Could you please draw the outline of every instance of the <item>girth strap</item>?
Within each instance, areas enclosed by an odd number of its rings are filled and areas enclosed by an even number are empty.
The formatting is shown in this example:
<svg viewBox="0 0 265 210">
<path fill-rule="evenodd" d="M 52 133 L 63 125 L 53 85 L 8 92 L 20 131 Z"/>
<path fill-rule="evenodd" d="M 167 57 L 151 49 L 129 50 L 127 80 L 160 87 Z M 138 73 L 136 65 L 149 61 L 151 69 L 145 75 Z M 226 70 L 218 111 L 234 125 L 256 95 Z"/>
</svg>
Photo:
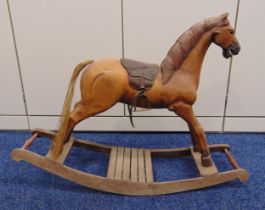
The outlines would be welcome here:
<svg viewBox="0 0 265 210">
<path fill-rule="evenodd" d="M 134 126 L 133 117 L 133 110 L 136 111 L 137 102 L 141 99 L 141 98 L 145 100 L 146 103 L 148 108 L 151 108 L 151 106 L 147 96 L 145 94 L 144 96 L 145 89 L 143 88 L 141 88 L 136 94 L 132 101 L 132 103 L 127 105 L 130 119 L 130 124 L 131 122 L 132 127 L 136 127 Z"/>
<path fill-rule="evenodd" d="M 130 105 L 128 103 L 128 110 L 130 118 L 131 125 L 134 127 L 133 118 L 133 108 L 135 112 L 136 111 L 136 107 L 140 99 L 144 100 L 143 102 L 148 106 L 146 107 L 150 108 L 150 104 L 148 99 L 146 95 L 144 95 L 145 92 L 151 89 L 158 74 L 160 69 L 159 65 L 155 64 L 151 64 L 138 61 L 124 58 L 123 58 L 119 60 L 121 64 L 127 72 L 128 74 L 128 81 L 131 88 L 137 91 Z"/>
</svg>

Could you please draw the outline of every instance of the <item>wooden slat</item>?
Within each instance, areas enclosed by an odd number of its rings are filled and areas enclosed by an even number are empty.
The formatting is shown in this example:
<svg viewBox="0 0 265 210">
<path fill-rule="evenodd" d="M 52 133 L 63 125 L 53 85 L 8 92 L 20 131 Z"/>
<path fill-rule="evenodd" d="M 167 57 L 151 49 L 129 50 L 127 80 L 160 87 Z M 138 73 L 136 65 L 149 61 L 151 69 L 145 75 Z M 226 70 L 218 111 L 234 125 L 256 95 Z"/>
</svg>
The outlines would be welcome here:
<svg viewBox="0 0 265 210">
<path fill-rule="evenodd" d="M 132 149 L 131 152 L 131 181 L 136 182 L 138 181 L 138 153 L 137 149 Z"/>
<path fill-rule="evenodd" d="M 146 150 L 144 151 L 145 153 L 145 164 L 146 178 L 146 182 L 149 183 L 153 182 L 154 181 L 153 176 L 153 174 L 152 163 L 150 150 Z"/>
<path fill-rule="evenodd" d="M 199 152 L 194 152 L 193 148 L 191 148 L 191 153 L 195 161 L 197 167 L 199 171 L 201 176 L 207 176 L 212 175 L 218 173 L 218 171 L 213 161 L 212 160 L 213 165 L 209 167 L 204 167 L 201 162 L 201 153 Z"/>
<path fill-rule="evenodd" d="M 124 147 L 118 147 L 117 155 L 117 159 L 116 164 L 115 174 L 114 178 L 120 180 L 122 179 L 123 164 L 124 154 Z"/>
<path fill-rule="evenodd" d="M 131 149 L 129 148 L 125 148 L 124 153 L 123 169 L 123 174 L 122 179 L 125 180 L 130 180 L 130 173 L 131 157 Z"/>
<path fill-rule="evenodd" d="M 145 174 L 144 159 L 144 151 L 143 149 L 139 149 L 138 152 L 138 173 L 139 177 L 138 178 L 139 182 L 140 182 L 144 183 L 145 181 Z"/>
<path fill-rule="evenodd" d="M 118 148 L 116 147 L 112 147 L 110 154 L 109 161 L 107 176 L 109 178 L 114 179 L 115 173 L 116 164 L 117 156 L 117 152 Z"/>
</svg>

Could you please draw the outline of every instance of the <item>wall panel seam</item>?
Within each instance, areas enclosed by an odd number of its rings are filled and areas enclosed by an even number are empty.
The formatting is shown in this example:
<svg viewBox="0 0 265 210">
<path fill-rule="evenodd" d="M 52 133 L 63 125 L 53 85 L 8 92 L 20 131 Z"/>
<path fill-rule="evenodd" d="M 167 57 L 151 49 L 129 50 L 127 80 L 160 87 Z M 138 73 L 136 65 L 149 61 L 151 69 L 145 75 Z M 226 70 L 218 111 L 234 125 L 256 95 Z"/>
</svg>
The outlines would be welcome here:
<svg viewBox="0 0 265 210">
<path fill-rule="evenodd" d="M 121 8 L 120 7 L 121 11 L 121 28 L 122 44 L 122 58 L 124 58 L 124 9 L 123 2 L 124 4 L 123 0 L 120 0 Z M 126 108 L 124 103 L 123 106 L 123 116 L 126 116 Z"/>
<path fill-rule="evenodd" d="M 222 129 L 221 127 L 222 131 L 220 132 L 224 132 L 225 126 L 225 119 L 227 111 L 228 99 L 228 97 L 230 89 L 231 77 L 233 62 L 233 56 L 230 60 L 228 76 L 227 81 L 227 85 L 226 89 L 225 100 L 223 116 Z M 237 0 L 236 15 L 234 25 L 235 35 L 236 33 L 238 21 L 239 10 L 240 4 L 240 0 Z"/>
<path fill-rule="evenodd" d="M 30 130 L 30 124 L 28 112 L 26 97 L 25 93 L 25 89 L 24 87 L 22 73 L 21 68 L 20 61 L 18 53 L 16 38 L 15 33 L 12 17 L 10 5 L 9 0 L 7 0 L 7 6 L 9 17 L 10 24 L 11 28 L 12 34 L 13 43 L 16 57 L 17 64 L 19 77 L 20 81 L 21 88 L 22 90 L 22 94 L 25 111 L 27 118 L 28 129 Z"/>
</svg>

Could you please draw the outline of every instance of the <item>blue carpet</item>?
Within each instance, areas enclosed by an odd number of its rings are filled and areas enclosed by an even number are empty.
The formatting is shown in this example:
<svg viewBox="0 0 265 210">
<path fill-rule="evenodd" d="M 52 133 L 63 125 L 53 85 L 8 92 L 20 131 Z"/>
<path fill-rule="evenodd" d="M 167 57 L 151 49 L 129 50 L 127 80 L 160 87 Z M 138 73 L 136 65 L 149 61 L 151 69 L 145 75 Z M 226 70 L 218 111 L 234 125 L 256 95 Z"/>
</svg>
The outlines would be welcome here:
<svg viewBox="0 0 265 210">
<path fill-rule="evenodd" d="M 10 159 L 11 151 L 15 148 L 21 146 L 26 138 L 30 137 L 30 133 L 26 132 L 0 132 L 0 209 L 21 209 L 25 210 L 34 209 L 76 209 L 125 210 L 134 209 L 138 210 L 157 209 L 162 210 L 171 209 L 221 209 L 236 210 L 265 209 L 265 134 L 207 134 L 209 144 L 220 143 L 225 143 L 231 146 L 232 152 L 241 167 L 247 169 L 250 174 L 250 179 L 245 185 L 238 181 L 233 181 L 206 189 L 167 195 L 138 197 L 128 196 L 124 196 L 101 192 L 84 187 L 50 174 L 27 163 L 23 162 L 18 163 Z M 127 133 L 76 133 L 75 136 L 84 139 L 89 139 L 101 143 L 133 147 L 158 148 L 169 148 L 190 146 L 190 136 L 186 133 L 163 133 L 153 134 L 147 133 L 143 134 Z M 159 181 L 171 180 L 198 176 L 194 163 L 188 156 L 176 159 L 163 159 L 159 158 L 155 159 L 153 164 L 155 179 Z M 85 150 L 78 148 L 73 148 L 69 157 L 66 161 L 66 165 L 88 172 L 100 175 L 105 175 L 108 162 L 108 156 L 100 153 Z M 214 153 L 213 158 L 217 166 L 220 171 L 232 168 L 223 154 Z M 30 149 L 44 155 L 49 148 L 49 141 L 45 139 L 38 139 Z"/>
</svg>

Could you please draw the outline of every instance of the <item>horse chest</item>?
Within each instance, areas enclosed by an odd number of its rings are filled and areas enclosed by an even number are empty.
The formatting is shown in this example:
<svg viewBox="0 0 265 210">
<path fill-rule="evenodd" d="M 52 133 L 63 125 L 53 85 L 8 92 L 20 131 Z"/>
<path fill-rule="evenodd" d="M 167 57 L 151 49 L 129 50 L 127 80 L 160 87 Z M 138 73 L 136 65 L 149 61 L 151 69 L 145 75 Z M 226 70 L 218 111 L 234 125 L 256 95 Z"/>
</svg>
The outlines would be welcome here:
<svg viewBox="0 0 265 210">
<path fill-rule="evenodd" d="M 183 79 L 176 79 L 172 81 L 168 82 L 169 83 L 165 85 L 162 90 L 162 96 L 164 104 L 167 106 L 171 105 L 179 101 L 181 101 L 192 105 L 196 100 L 197 92 L 195 83 L 190 79 L 185 79 L 181 78 Z"/>
</svg>

